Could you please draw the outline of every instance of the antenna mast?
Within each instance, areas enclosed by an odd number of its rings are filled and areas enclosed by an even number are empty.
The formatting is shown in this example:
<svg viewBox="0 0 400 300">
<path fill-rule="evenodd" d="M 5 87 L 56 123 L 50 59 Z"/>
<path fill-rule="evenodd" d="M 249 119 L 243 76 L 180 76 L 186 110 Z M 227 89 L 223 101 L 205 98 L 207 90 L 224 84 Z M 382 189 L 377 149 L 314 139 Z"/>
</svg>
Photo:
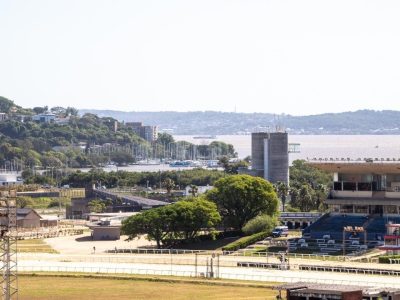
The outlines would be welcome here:
<svg viewBox="0 0 400 300">
<path fill-rule="evenodd" d="M 16 191 L 2 191 L 0 194 L 0 257 L 1 281 L 2 295 L 1 299 L 8 300 L 17 298 L 17 293 L 18 289 L 17 282 L 17 220 L 16 197 Z"/>
</svg>

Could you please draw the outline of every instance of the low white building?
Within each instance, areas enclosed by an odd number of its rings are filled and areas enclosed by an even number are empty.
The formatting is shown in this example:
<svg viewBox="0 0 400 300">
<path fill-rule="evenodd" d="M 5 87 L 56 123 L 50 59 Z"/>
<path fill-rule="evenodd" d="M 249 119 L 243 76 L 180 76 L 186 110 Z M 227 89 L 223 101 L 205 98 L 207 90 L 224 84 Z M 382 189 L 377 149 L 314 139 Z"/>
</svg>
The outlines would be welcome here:
<svg viewBox="0 0 400 300">
<path fill-rule="evenodd" d="M 96 224 L 89 225 L 89 227 L 92 231 L 92 239 L 95 240 L 118 240 L 120 239 L 121 231 L 121 221 L 113 220 L 104 220 Z"/>
<path fill-rule="evenodd" d="M 16 173 L 0 173 L 0 186 L 6 186 L 13 185 L 22 184 L 23 182 L 22 178 Z"/>
<path fill-rule="evenodd" d="M 42 114 L 39 114 L 32 117 L 33 122 L 34 121 L 37 121 L 43 123 L 51 123 L 55 121 L 56 119 L 56 115 L 51 113 L 46 113 Z"/>
</svg>

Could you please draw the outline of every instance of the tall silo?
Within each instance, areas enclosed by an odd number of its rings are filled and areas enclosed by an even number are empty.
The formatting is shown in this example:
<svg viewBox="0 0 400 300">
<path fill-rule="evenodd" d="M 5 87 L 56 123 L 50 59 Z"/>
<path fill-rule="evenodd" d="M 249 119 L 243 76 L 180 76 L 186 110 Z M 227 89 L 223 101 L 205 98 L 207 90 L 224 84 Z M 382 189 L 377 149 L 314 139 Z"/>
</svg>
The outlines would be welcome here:
<svg viewBox="0 0 400 300">
<path fill-rule="evenodd" d="M 252 169 L 256 176 L 264 177 L 267 180 L 273 183 L 280 181 L 284 182 L 288 184 L 289 165 L 288 146 L 288 134 L 285 132 L 256 132 L 252 134 Z"/>
</svg>

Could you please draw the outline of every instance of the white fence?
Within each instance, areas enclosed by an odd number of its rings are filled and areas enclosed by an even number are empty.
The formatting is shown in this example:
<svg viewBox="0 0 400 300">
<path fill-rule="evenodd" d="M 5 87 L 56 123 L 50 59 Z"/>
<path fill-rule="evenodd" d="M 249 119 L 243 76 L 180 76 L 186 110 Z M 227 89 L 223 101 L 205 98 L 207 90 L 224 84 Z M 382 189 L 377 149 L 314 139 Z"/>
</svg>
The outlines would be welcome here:
<svg viewBox="0 0 400 300">
<path fill-rule="evenodd" d="M 231 251 L 211 251 L 197 250 L 175 249 L 156 249 L 137 248 L 133 249 L 117 249 L 117 253 L 142 254 L 201 254 L 220 253 L 225 256 L 235 256 L 258 257 L 276 257 L 280 255 L 280 253 L 274 252 L 256 252 L 253 250 Z M 308 254 L 288 253 L 287 255 L 292 258 L 307 259 L 327 260 L 332 261 L 345 261 L 350 260 L 350 256 L 338 256 L 315 254 Z M 110 250 L 107 252 L 111 253 L 115 252 L 115 250 Z"/>
</svg>

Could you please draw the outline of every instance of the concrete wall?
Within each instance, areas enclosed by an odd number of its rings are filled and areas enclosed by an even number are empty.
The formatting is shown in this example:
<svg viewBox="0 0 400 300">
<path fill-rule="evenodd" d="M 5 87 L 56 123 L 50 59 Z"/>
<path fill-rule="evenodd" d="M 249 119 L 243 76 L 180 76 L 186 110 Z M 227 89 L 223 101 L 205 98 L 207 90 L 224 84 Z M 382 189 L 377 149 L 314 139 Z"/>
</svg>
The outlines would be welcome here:
<svg viewBox="0 0 400 300">
<path fill-rule="evenodd" d="M 268 144 L 268 180 L 274 183 L 280 181 L 288 183 L 288 170 L 289 166 L 288 151 L 288 134 L 283 132 L 276 132 L 270 134 L 270 138 Z"/>
<path fill-rule="evenodd" d="M 264 169 L 264 140 L 269 138 L 269 133 L 265 132 L 258 132 L 256 133 L 252 133 L 252 154 L 251 158 L 252 162 L 252 169 L 256 171 L 261 171 L 263 175 Z"/>
<path fill-rule="evenodd" d="M 90 200 L 88 199 L 71 199 L 71 206 L 67 207 L 66 212 L 67 219 L 68 218 L 82 218 L 83 215 L 90 212 L 89 208 L 87 206 Z"/>
<path fill-rule="evenodd" d="M 385 192 L 385 198 L 395 198 L 399 199 L 400 197 L 400 192 Z"/>
<path fill-rule="evenodd" d="M 120 227 L 116 226 L 99 226 L 97 227 L 93 227 L 93 240 L 119 240 L 120 238 Z"/>
<path fill-rule="evenodd" d="M 288 170 L 289 166 L 288 145 L 288 134 L 285 132 L 275 132 L 271 133 L 263 132 L 252 133 L 252 169 L 256 175 L 264 178 L 273 183 L 280 181 L 287 183 L 289 174 Z"/>
<path fill-rule="evenodd" d="M 350 197 L 361 198 L 371 198 L 373 194 L 372 191 L 332 191 L 332 195 L 335 197 L 344 198 Z"/>
</svg>

